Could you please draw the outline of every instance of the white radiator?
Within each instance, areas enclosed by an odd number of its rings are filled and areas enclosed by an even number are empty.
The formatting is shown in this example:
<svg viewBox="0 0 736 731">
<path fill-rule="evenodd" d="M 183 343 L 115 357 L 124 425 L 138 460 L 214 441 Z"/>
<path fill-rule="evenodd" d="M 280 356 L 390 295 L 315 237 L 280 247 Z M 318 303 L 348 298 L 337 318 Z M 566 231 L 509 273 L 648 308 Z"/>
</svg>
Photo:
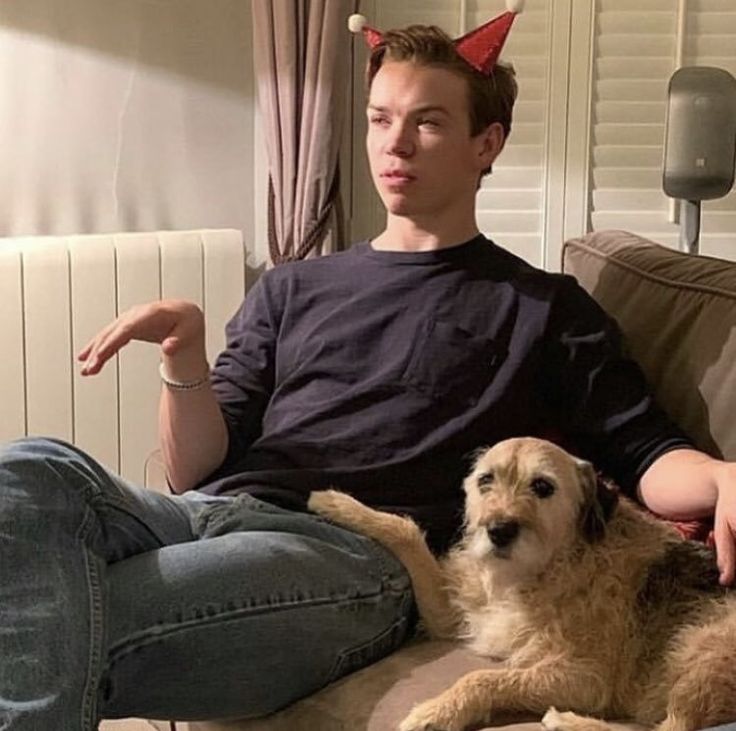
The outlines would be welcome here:
<svg viewBox="0 0 736 731">
<path fill-rule="evenodd" d="M 208 356 L 211 363 L 224 344 L 224 324 L 240 303 L 246 289 L 246 254 L 239 230 L 206 230 L 194 231 L 0 239 L 0 442 L 26 435 L 56 436 L 77 444 L 112 469 L 135 483 L 143 484 L 146 460 L 157 447 L 157 409 L 160 386 L 158 375 L 159 346 L 133 341 L 96 376 L 81 378 L 75 356 L 96 332 L 132 305 L 162 298 L 184 298 L 199 303 L 206 315 Z"/>
</svg>

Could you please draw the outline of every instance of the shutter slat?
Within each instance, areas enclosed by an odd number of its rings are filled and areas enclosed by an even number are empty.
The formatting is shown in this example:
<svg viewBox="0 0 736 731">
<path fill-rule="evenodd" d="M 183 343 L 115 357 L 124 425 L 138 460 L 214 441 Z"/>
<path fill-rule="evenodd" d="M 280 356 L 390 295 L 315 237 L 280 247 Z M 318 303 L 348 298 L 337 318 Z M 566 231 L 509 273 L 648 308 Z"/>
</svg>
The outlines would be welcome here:
<svg viewBox="0 0 736 731">
<path fill-rule="evenodd" d="M 612 168 L 625 167 L 645 167 L 660 168 L 662 161 L 661 145 L 597 145 L 594 151 L 593 160 L 595 165 Z"/>
<path fill-rule="evenodd" d="M 648 145 L 661 145 L 665 135 L 665 125 L 660 123 L 644 124 L 618 123 L 601 123 L 596 126 L 594 140 L 596 144 L 605 145 L 630 145 L 638 143 Z"/>
</svg>

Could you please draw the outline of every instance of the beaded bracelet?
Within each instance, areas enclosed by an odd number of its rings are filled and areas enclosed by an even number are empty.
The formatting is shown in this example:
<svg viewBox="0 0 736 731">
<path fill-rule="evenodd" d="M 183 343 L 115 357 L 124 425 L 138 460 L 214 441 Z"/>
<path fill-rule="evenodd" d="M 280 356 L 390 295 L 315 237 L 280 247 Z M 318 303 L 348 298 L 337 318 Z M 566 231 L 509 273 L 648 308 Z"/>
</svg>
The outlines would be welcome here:
<svg viewBox="0 0 736 731">
<path fill-rule="evenodd" d="M 193 381 L 185 381 L 187 382 L 173 380 L 166 374 L 163 361 L 161 362 L 159 368 L 159 374 L 162 381 L 169 389 L 180 391 L 190 391 L 200 389 L 210 381 L 209 366 L 207 372 L 203 377 Z"/>
</svg>

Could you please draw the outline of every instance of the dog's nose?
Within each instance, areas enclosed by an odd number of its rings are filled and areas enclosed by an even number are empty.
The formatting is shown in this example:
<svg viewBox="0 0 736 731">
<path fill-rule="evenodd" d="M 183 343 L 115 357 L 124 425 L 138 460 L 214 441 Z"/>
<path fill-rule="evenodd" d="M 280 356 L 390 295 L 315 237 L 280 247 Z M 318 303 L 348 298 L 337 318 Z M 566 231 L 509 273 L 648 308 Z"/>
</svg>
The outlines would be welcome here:
<svg viewBox="0 0 736 731">
<path fill-rule="evenodd" d="M 518 521 L 500 521 L 492 524 L 488 526 L 487 531 L 489 537 L 491 541 L 496 547 L 501 548 L 508 546 L 518 535 L 520 528 Z"/>
</svg>

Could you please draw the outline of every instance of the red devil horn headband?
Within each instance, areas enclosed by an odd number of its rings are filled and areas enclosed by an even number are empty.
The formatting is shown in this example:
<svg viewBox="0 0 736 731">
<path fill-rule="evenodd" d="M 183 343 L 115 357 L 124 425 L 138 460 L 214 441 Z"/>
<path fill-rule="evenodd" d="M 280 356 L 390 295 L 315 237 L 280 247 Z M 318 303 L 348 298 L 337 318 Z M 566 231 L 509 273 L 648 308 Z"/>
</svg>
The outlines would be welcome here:
<svg viewBox="0 0 736 731">
<path fill-rule="evenodd" d="M 506 0 L 507 11 L 454 41 L 458 54 L 474 68 L 484 74 L 489 75 L 492 71 L 500 54 L 516 15 L 522 11 L 525 0 Z M 383 33 L 367 25 L 367 19 L 361 15 L 351 15 L 348 22 L 349 29 L 354 33 L 363 33 L 365 41 L 370 48 L 374 48 L 383 41 Z"/>
</svg>

